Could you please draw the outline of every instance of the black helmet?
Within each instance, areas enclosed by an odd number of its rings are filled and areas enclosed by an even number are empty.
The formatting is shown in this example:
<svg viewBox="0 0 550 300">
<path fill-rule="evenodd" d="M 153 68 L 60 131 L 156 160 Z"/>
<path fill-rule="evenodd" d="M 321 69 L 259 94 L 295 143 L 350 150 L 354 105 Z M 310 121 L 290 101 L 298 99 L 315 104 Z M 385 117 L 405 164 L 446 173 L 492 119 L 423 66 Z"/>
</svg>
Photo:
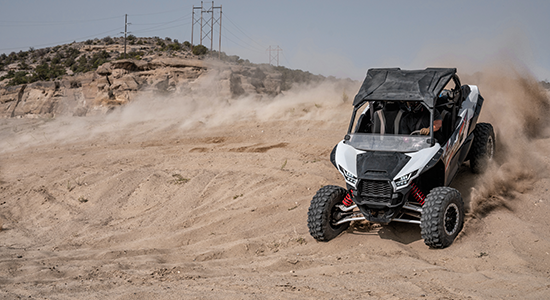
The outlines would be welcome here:
<svg viewBox="0 0 550 300">
<path fill-rule="evenodd" d="M 417 101 L 413 102 L 412 101 L 408 101 L 407 103 L 406 101 L 406 106 L 408 111 L 415 113 L 421 112 L 423 107 L 422 103 Z"/>
</svg>

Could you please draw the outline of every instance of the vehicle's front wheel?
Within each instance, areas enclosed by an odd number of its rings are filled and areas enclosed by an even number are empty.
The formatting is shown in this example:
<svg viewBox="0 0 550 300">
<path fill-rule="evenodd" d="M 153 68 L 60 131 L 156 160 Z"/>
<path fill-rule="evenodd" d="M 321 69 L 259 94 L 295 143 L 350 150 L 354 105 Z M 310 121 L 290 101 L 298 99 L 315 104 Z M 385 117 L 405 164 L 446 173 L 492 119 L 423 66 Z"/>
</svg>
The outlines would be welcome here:
<svg viewBox="0 0 550 300">
<path fill-rule="evenodd" d="M 333 225 L 342 212 L 337 205 L 341 204 L 347 192 L 344 188 L 337 186 L 330 185 L 320 188 L 312 200 L 308 212 L 308 226 L 310 234 L 318 241 L 328 241 L 334 238 L 349 227 L 349 222 L 337 225 Z"/>
<path fill-rule="evenodd" d="M 473 173 L 479 174 L 483 172 L 486 168 L 490 160 L 492 160 L 494 155 L 495 149 L 495 137 L 492 125 L 488 123 L 478 123 L 475 128 L 473 132 L 474 138 L 471 150 L 470 162 L 470 166 Z"/>
<path fill-rule="evenodd" d="M 433 248 L 444 248 L 450 246 L 458 234 L 462 229 L 464 222 L 464 204 L 460 192 L 455 189 L 448 187 L 439 187 L 433 189 L 428 195 L 422 208 L 421 221 L 421 235 L 426 245 Z"/>
</svg>

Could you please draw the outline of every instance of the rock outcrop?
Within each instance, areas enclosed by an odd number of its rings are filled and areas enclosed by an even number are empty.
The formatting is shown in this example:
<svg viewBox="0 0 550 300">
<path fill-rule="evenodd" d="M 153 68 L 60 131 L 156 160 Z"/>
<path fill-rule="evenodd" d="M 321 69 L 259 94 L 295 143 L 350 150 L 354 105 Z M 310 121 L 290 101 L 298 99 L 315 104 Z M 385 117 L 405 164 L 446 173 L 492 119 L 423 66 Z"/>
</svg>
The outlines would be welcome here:
<svg viewBox="0 0 550 300">
<path fill-rule="evenodd" d="M 164 95 L 176 92 L 185 93 L 195 81 L 204 76 L 210 76 L 213 81 L 212 88 L 217 90 L 218 94 L 228 98 L 236 98 L 248 95 L 276 95 L 288 86 L 282 73 L 269 65 L 263 65 L 228 63 L 213 60 L 209 61 L 185 58 L 158 57 L 141 60 L 129 59 L 115 60 L 101 65 L 96 71 L 72 75 L 67 75 L 55 81 L 37 82 L 16 86 L 0 87 L 0 118 L 12 118 L 53 117 L 63 115 L 83 116 L 106 113 L 116 107 L 130 102 L 143 92 L 159 93 Z"/>
</svg>

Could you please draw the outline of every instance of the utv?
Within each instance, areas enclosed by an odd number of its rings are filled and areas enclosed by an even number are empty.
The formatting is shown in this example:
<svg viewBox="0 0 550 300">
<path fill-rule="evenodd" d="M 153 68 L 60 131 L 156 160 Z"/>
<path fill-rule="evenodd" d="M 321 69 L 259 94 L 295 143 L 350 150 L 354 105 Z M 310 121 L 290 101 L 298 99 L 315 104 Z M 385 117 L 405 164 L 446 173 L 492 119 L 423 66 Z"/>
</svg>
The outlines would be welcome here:
<svg viewBox="0 0 550 300">
<path fill-rule="evenodd" d="M 428 68 L 424 70 L 405 70 L 394 69 L 370 69 L 353 102 L 354 108 L 347 133 L 342 141 L 335 146 L 330 155 L 330 160 L 346 181 L 346 188 L 330 185 L 322 187 L 312 199 L 308 212 L 308 226 L 310 234 L 318 241 L 329 241 L 348 228 L 351 221 L 362 220 L 377 223 L 402 222 L 420 225 L 422 238 L 427 246 L 434 248 L 444 248 L 450 246 L 464 225 L 464 205 L 460 192 L 449 186 L 463 162 L 469 161 L 473 173 L 482 173 L 495 153 L 495 135 L 491 124 L 477 122 L 484 101 L 476 85 L 461 85 L 455 68 Z M 403 132 L 403 123 L 411 113 L 410 106 L 415 105 L 424 112 L 429 129 L 425 128 L 421 136 L 419 131 Z M 363 106 L 362 110 L 356 122 L 357 114 Z"/>
</svg>

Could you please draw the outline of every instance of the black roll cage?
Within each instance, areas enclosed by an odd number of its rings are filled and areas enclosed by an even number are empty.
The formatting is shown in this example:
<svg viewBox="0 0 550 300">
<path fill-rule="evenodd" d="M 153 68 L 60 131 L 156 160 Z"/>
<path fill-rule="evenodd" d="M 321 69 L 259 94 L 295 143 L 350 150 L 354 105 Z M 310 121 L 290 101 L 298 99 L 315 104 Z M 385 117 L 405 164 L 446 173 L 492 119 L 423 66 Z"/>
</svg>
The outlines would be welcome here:
<svg viewBox="0 0 550 300">
<path fill-rule="evenodd" d="M 452 79 L 456 86 L 451 90 L 452 96 L 451 100 L 444 103 L 438 103 L 438 96 L 435 96 L 434 99 L 430 99 L 435 104 L 431 108 L 425 100 L 400 100 L 398 101 L 420 102 L 423 106 L 427 108 L 430 113 L 430 124 L 433 124 L 434 118 L 434 108 L 441 107 L 448 105 L 452 105 L 451 112 L 451 116 L 452 120 L 451 124 L 455 124 L 458 113 L 458 109 L 461 105 L 464 97 L 459 77 L 454 73 L 450 77 L 436 94 L 440 95 L 444 88 Z M 383 99 L 379 100 L 373 100 L 363 101 L 354 106 L 350 122 L 347 133 L 344 139 L 346 141 L 350 139 L 350 134 L 352 133 L 353 127 L 357 113 L 357 111 L 367 103 L 370 105 L 369 110 L 373 113 L 372 108 L 376 102 L 382 102 L 395 101 L 394 99 L 388 100 Z M 430 145 L 435 146 L 435 141 L 433 129 L 433 126 L 430 126 Z M 372 115 L 371 117 L 371 123 L 372 121 Z"/>
</svg>

